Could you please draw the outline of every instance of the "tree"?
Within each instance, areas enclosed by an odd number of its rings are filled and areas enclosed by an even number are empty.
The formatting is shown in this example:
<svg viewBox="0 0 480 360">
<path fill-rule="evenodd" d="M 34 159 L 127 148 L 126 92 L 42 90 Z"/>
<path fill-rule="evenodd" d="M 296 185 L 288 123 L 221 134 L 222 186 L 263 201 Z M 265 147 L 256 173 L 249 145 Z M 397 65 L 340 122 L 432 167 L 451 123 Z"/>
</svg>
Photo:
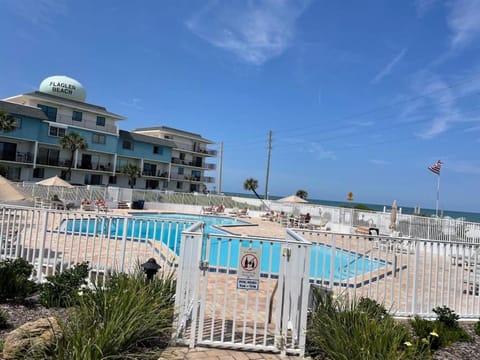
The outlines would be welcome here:
<svg viewBox="0 0 480 360">
<path fill-rule="evenodd" d="M 66 179 L 70 179 L 72 166 L 73 166 L 75 153 L 78 150 L 85 150 L 88 148 L 88 144 L 87 140 L 77 133 L 75 132 L 70 132 L 60 138 L 59 143 L 61 148 L 70 151 L 70 160 L 68 165 L 68 169 L 63 177 Z"/>
<path fill-rule="evenodd" d="M 308 192 L 304 190 L 301 190 L 301 189 L 296 192 L 296 196 L 297 196 L 305 200 L 306 200 L 308 196 Z"/>
<path fill-rule="evenodd" d="M 260 196 L 257 194 L 256 190 L 258 187 L 258 182 L 256 179 L 250 178 L 248 179 L 246 179 L 243 185 L 244 189 L 249 191 L 253 191 L 253 192 L 257 198 L 261 200 Z"/>
<path fill-rule="evenodd" d="M 141 170 L 137 165 L 129 163 L 124 167 L 121 170 L 122 173 L 126 175 L 129 179 L 129 184 L 132 190 L 134 188 L 136 181 L 136 179 L 140 177 L 141 175 Z"/>
<path fill-rule="evenodd" d="M 4 132 L 8 132 L 13 131 L 16 127 L 15 119 L 11 114 L 4 112 L 0 112 L 0 130 Z"/>
</svg>

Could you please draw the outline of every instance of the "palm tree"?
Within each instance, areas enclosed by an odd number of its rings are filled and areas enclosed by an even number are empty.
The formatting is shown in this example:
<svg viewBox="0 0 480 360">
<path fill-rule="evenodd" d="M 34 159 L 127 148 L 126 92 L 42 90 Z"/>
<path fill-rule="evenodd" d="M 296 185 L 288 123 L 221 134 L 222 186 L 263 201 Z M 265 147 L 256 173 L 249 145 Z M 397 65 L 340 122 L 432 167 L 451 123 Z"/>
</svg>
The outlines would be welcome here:
<svg viewBox="0 0 480 360">
<path fill-rule="evenodd" d="M 141 176 L 141 170 L 137 165 L 129 163 L 124 167 L 120 170 L 123 174 L 127 175 L 129 179 L 129 184 L 132 190 L 134 188 L 135 184 L 137 178 Z"/>
<path fill-rule="evenodd" d="M 11 114 L 4 112 L 0 112 L 0 131 L 7 132 L 13 131 L 16 127 L 15 119 Z"/>
<path fill-rule="evenodd" d="M 71 170 L 74 163 L 74 158 L 76 150 L 85 150 L 88 148 L 88 144 L 87 140 L 77 133 L 75 132 L 70 132 L 60 138 L 59 143 L 61 148 L 70 151 L 70 159 L 67 172 L 63 176 L 64 179 L 70 179 L 71 174 Z"/>
<path fill-rule="evenodd" d="M 243 188 L 246 190 L 253 191 L 253 192 L 257 198 L 261 200 L 260 196 L 257 194 L 256 190 L 258 187 L 258 182 L 256 179 L 250 178 L 248 179 L 246 179 L 243 185 Z"/>
<path fill-rule="evenodd" d="M 305 200 L 306 200 L 308 196 L 308 192 L 304 190 L 301 190 L 301 189 L 296 192 L 296 196 L 297 196 Z"/>
</svg>

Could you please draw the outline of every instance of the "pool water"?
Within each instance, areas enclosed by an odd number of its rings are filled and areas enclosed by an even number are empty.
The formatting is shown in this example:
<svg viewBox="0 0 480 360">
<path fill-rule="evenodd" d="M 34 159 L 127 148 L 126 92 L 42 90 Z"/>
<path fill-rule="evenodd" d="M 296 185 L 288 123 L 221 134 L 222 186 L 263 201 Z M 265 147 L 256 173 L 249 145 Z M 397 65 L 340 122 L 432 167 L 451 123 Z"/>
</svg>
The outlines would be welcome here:
<svg viewBox="0 0 480 360">
<path fill-rule="evenodd" d="M 240 247 L 246 247 L 261 248 L 261 258 L 260 271 L 266 273 L 278 273 L 280 268 L 281 246 L 279 242 L 244 239 L 233 239 L 228 237 L 228 233 L 219 229 L 215 226 L 247 225 L 244 221 L 227 217 L 194 215 L 172 213 L 156 214 L 143 213 L 127 219 L 126 227 L 124 218 L 98 217 L 97 219 L 67 220 L 61 225 L 61 230 L 78 234 L 101 235 L 122 239 L 125 229 L 127 238 L 138 240 L 154 240 L 161 241 L 174 253 L 178 256 L 180 251 L 181 233 L 195 223 L 201 221 L 205 223 L 204 234 L 216 234 L 220 236 L 210 237 L 209 254 L 208 258 L 210 266 L 225 268 L 238 268 Z M 384 261 L 373 259 L 354 252 L 338 249 L 333 250 L 330 246 L 319 244 L 313 244 L 311 248 L 310 276 L 314 278 L 330 278 L 333 272 L 333 280 L 344 280 L 370 272 L 378 270 L 386 266 Z M 206 250 L 204 246 L 202 255 L 206 257 Z M 332 268 L 332 258 L 334 263 Z"/>
</svg>

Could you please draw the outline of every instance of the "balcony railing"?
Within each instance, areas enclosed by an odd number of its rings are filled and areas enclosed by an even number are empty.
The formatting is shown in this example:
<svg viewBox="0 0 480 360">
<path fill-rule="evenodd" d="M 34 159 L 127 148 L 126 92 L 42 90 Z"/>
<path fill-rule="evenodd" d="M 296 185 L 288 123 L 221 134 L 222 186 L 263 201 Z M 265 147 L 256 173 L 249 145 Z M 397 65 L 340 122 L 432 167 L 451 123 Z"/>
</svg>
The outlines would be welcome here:
<svg viewBox="0 0 480 360">
<path fill-rule="evenodd" d="M 155 171 L 148 171 L 144 170 L 142 173 L 142 176 L 155 177 L 168 178 L 168 172 L 166 171 L 161 170 Z"/>
<path fill-rule="evenodd" d="M 98 171 L 112 172 L 113 171 L 113 167 L 110 163 L 104 164 L 106 163 L 94 163 L 96 164 L 88 163 L 81 163 L 77 164 L 77 169 L 95 170 Z"/>
<path fill-rule="evenodd" d="M 216 156 L 217 154 L 217 150 L 211 150 L 197 146 L 186 145 L 180 144 L 176 144 L 174 148 L 174 149 L 203 154 L 212 156 Z"/>
<path fill-rule="evenodd" d="M 205 168 L 211 170 L 216 170 L 216 164 L 208 163 L 206 163 L 204 167 Z"/>
</svg>

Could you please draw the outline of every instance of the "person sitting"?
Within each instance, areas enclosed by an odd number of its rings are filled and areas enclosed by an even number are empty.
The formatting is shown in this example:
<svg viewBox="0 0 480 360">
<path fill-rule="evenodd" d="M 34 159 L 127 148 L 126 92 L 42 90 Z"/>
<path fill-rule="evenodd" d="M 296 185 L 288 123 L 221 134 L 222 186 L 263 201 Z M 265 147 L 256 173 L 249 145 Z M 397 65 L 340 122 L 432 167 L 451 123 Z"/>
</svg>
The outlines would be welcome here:
<svg viewBox="0 0 480 360">
<path fill-rule="evenodd" d="M 311 219 L 311 215 L 308 213 L 307 213 L 304 218 L 304 222 L 307 223 L 309 223 Z"/>
<path fill-rule="evenodd" d="M 84 198 L 81 203 L 81 209 L 84 210 L 92 210 L 92 204 L 90 200 L 86 198 Z"/>
<path fill-rule="evenodd" d="M 224 204 L 220 204 L 215 210 L 215 213 L 223 213 L 225 209 L 226 208 L 222 205 Z"/>
</svg>

